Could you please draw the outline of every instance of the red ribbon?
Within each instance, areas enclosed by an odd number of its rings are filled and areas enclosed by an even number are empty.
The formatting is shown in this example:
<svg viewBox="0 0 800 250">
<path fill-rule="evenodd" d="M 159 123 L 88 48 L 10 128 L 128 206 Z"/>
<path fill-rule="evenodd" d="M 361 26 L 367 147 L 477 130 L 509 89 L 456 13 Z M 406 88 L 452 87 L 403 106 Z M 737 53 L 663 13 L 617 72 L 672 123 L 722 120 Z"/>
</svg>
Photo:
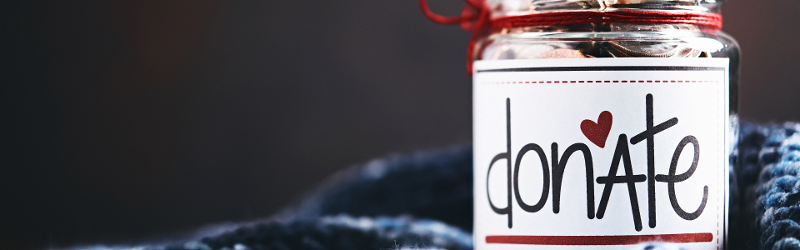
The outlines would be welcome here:
<svg viewBox="0 0 800 250">
<path fill-rule="evenodd" d="M 472 31 L 467 51 L 468 65 L 467 63 L 468 72 L 472 73 L 472 61 L 474 57 L 474 48 L 479 36 L 488 31 L 497 29 L 541 25 L 560 25 L 590 23 L 657 23 L 680 24 L 694 24 L 714 31 L 722 29 L 722 15 L 718 13 L 684 11 L 644 10 L 618 10 L 606 12 L 592 11 L 564 11 L 535 13 L 526 15 L 510 16 L 491 18 L 491 10 L 485 0 L 464 0 L 466 4 L 460 16 L 450 17 L 443 16 L 433 13 L 429 8 L 426 0 L 419 0 L 422 11 L 428 19 L 440 24 L 458 24 L 466 31 Z"/>
</svg>

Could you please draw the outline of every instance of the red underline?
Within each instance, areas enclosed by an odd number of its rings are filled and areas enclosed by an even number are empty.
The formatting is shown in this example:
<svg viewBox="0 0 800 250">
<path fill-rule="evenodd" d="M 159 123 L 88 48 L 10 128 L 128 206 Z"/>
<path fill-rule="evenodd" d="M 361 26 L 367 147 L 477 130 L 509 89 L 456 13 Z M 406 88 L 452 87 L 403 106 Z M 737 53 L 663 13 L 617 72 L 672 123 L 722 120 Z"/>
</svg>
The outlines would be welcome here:
<svg viewBox="0 0 800 250">
<path fill-rule="evenodd" d="M 670 234 L 648 235 L 620 235 L 598 236 L 486 236 L 486 243 L 493 244 L 514 244 L 537 245 L 633 245 L 646 242 L 651 242 L 656 241 L 660 242 L 683 243 L 713 242 L 713 233 L 685 233 L 683 234 Z"/>
</svg>

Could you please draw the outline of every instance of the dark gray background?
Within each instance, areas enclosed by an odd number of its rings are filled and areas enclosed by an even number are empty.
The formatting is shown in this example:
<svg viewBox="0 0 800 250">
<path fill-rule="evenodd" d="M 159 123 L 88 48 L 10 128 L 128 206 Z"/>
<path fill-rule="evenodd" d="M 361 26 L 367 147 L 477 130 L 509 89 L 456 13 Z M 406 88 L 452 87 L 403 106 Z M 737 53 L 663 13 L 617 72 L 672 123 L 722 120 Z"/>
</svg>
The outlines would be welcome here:
<svg viewBox="0 0 800 250">
<path fill-rule="evenodd" d="M 465 70 L 465 52 L 469 35 L 457 27 L 432 24 L 421 15 L 416 0 L 296 1 L 95 1 L 5 2 L 0 4 L 2 35 L 2 85 L 0 99 L 0 249 L 26 249 L 103 242 L 118 242 L 185 230 L 215 222 L 246 220 L 268 216 L 336 171 L 389 153 L 434 148 L 471 140 L 471 85 Z M 800 50 L 798 33 L 800 2 L 795 0 L 736 0 L 724 7 L 725 30 L 738 39 L 743 49 L 741 97 L 741 117 L 757 121 L 800 120 L 800 88 L 796 77 L 800 64 Z M 459 14 L 462 4 L 456 0 L 433 1 L 433 10 L 446 14 Z"/>
</svg>

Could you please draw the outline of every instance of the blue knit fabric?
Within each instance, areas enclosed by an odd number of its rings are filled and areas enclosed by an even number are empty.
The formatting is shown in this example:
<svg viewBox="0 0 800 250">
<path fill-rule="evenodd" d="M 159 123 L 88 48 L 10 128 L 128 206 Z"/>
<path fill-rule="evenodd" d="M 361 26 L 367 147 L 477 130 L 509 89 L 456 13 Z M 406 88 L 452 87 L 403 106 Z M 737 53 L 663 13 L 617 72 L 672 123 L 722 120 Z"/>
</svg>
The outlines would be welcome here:
<svg viewBox="0 0 800 250">
<path fill-rule="evenodd" d="M 118 246 L 105 246 L 101 245 L 78 247 L 73 249 L 109 250 L 113 249 L 162 250 L 261 250 L 317 249 L 337 250 L 372 249 L 376 250 L 399 249 L 472 249 L 472 153 L 470 145 L 460 145 L 444 149 L 428 151 L 405 155 L 398 154 L 375 160 L 335 175 L 295 205 L 288 207 L 273 217 L 260 221 L 212 226 L 184 236 L 156 242 Z"/>
<path fill-rule="evenodd" d="M 472 249 L 472 151 L 468 144 L 444 149 L 392 156 L 375 160 L 335 175 L 302 200 L 267 219 L 245 223 L 216 225 L 182 236 L 156 242 L 109 247 L 103 246 L 80 247 L 75 249 L 191 249 L 195 250 L 324 249 Z M 731 158 L 729 249 L 800 249 L 800 132 L 800 125 L 793 123 L 763 126 L 743 122 L 741 126 L 739 143 Z M 653 243 L 634 246 L 630 249 L 680 249 L 679 245 Z"/>
<path fill-rule="evenodd" d="M 759 170 L 757 182 L 753 189 L 756 208 L 756 228 L 761 234 L 761 244 L 763 249 L 800 249 L 800 243 L 797 239 L 800 235 L 800 226 L 796 223 L 800 218 L 800 167 L 800 124 L 786 124 L 785 125 L 753 129 L 762 131 L 764 141 L 763 146 L 758 153 L 758 164 L 752 167 Z"/>
</svg>

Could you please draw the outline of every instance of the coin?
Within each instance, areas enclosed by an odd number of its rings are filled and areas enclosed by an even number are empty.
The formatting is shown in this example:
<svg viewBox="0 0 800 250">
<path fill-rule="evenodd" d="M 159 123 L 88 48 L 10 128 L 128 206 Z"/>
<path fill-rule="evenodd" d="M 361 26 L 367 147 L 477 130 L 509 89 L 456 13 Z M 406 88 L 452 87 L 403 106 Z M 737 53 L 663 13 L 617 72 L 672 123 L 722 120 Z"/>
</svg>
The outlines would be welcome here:
<svg viewBox="0 0 800 250">
<path fill-rule="evenodd" d="M 587 58 L 587 56 L 582 53 L 578 50 L 570 49 L 554 49 L 543 54 L 538 58 L 542 59 L 546 59 L 565 58 Z"/>
<path fill-rule="evenodd" d="M 625 41 L 612 41 L 607 43 L 609 52 L 616 57 L 671 57 L 680 51 L 681 47 L 676 44 L 653 42 Z"/>
<path fill-rule="evenodd" d="M 515 51 L 515 59 L 533 59 L 538 58 L 542 55 L 557 48 L 553 46 L 549 45 L 533 45 L 523 44 L 525 45 L 511 47 L 511 49 Z"/>
<path fill-rule="evenodd" d="M 624 41 L 613 41 L 606 43 L 606 50 L 614 57 L 662 57 L 685 58 L 694 58 L 708 55 L 708 53 L 703 54 L 703 51 L 685 46 L 684 44 L 676 43 L 654 42 Z"/>
</svg>

